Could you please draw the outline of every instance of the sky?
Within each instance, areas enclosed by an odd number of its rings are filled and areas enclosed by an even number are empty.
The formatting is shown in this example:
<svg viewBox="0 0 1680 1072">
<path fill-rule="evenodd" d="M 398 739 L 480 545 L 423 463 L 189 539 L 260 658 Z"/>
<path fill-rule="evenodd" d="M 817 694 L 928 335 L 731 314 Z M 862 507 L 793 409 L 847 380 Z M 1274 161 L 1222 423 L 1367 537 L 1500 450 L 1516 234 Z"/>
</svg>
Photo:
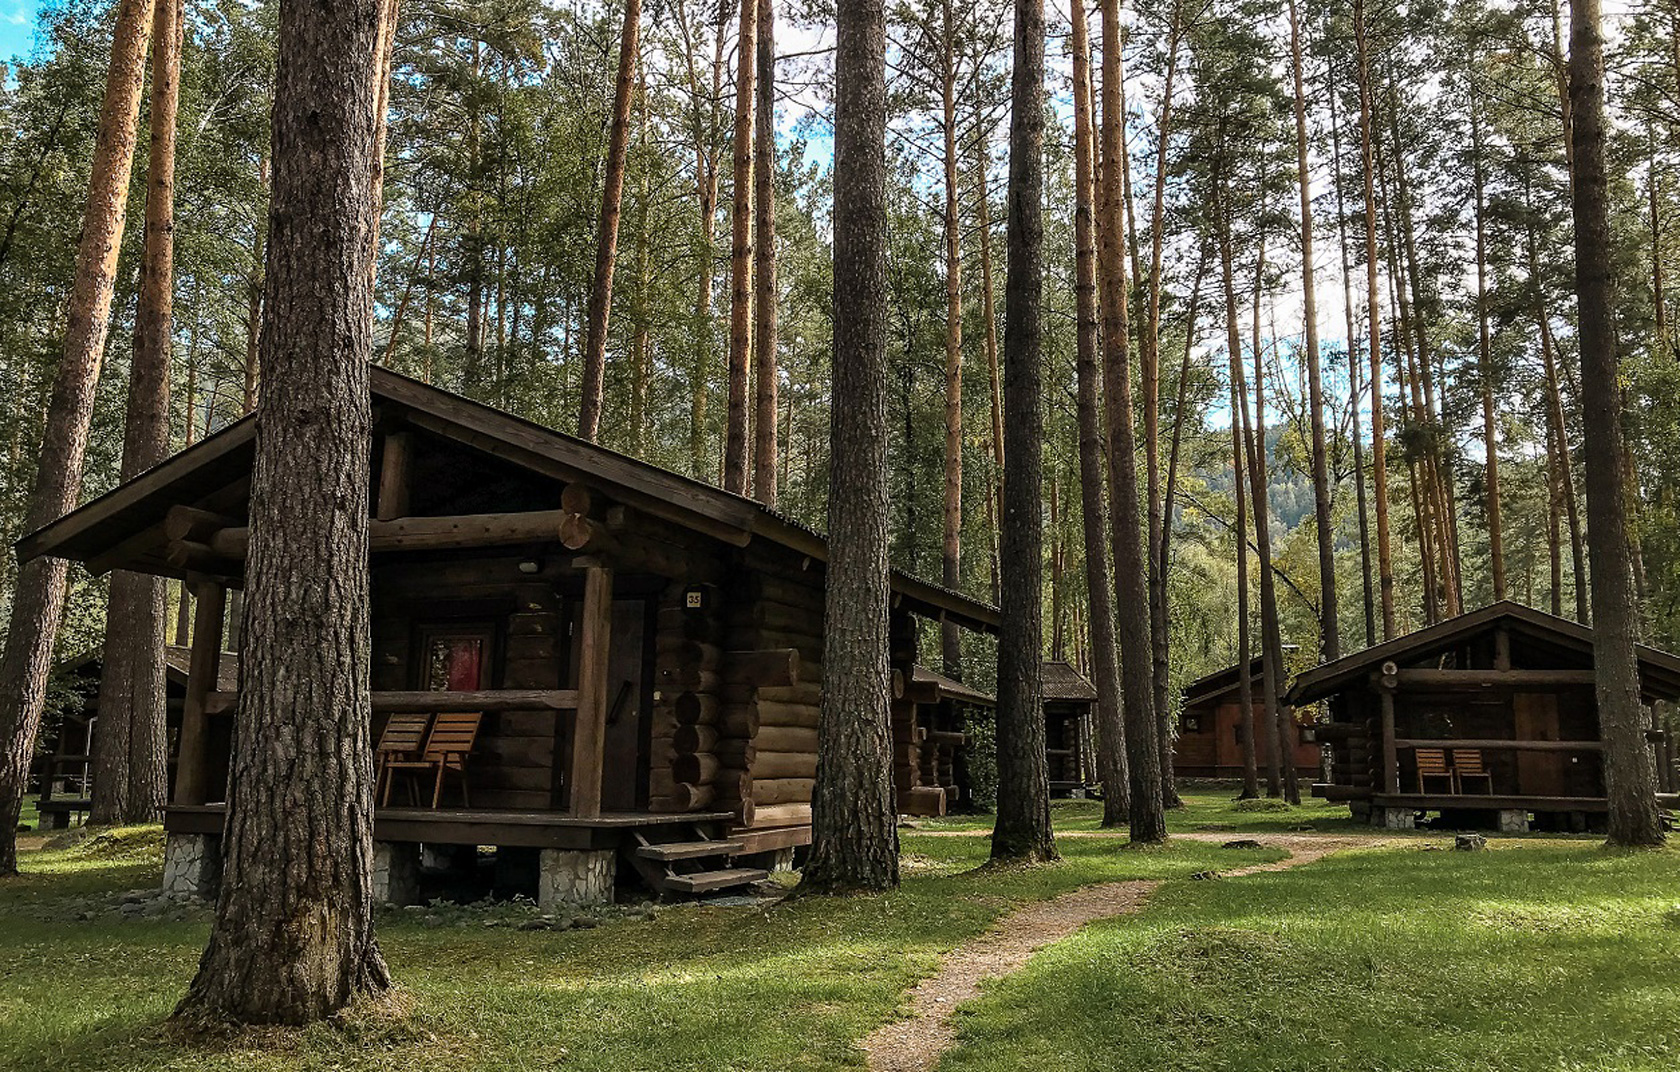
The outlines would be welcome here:
<svg viewBox="0 0 1680 1072">
<path fill-rule="evenodd" d="M 35 26 L 36 0 L 0 0 L 0 58 L 8 59 L 14 55 L 25 54 L 30 50 Z"/>
</svg>

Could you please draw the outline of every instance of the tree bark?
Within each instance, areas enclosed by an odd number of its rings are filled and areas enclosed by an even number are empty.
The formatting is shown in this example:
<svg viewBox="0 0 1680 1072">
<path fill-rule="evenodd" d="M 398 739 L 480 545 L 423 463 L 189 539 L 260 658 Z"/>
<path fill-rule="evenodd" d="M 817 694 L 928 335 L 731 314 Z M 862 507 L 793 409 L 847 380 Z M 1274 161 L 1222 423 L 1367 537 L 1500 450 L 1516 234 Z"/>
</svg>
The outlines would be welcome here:
<svg viewBox="0 0 1680 1072">
<path fill-rule="evenodd" d="M 890 716 L 887 442 L 885 358 L 888 317 L 886 294 L 885 17 L 882 0 L 856 0 L 837 8 L 835 127 L 835 169 L 850 180 L 835 186 L 833 213 L 835 301 L 829 507 L 830 529 L 825 608 L 824 679 L 819 728 L 819 756 L 813 799 L 813 841 L 801 887 L 818 892 L 889 889 L 898 885 L 897 808 L 893 782 Z"/>
<path fill-rule="evenodd" d="M 1390 535 L 1382 381 L 1374 149 L 1369 49 L 1364 0 L 1354 0 L 1355 30 L 1358 61 L 1358 82 L 1361 102 L 1360 131 L 1364 192 L 1369 364 L 1371 373 L 1372 478 L 1378 543 L 1378 570 L 1383 641 L 1393 638 L 1395 632 L 1394 581 Z"/>
<path fill-rule="evenodd" d="M 777 326 L 778 303 L 774 192 L 775 148 L 775 76 L 773 0 L 758 0 L 756 139 L 754 269 L 755 292 L 754 307 L 756 329 L 753 349 L 755 362 L 755 434 L 753 496 L 773 508 L 777 498 L 777 405 L 778 377 Z"/>
<path fill-rule="evenodd" d="M 715 254 L 715 222 L 719 179 L 715 141 L 720 123 L 718 111 L 722 94 L 724 63 L 724 32 L 728 16 L 728 4 L 717 4 L 713 41 L 710 95 L 704 95 L 693 62 L 694 48 L 684 48 L 691 101 L 695 161 L 698 234 L 697 253 L 697 285 L 691 330 L 694 349 L 691 373 L 689 445 L 691 476 L 703 480 L 711 470 L 705 443 L 715 327 L 712 319 Z M 690 37 L 686 10 L 680 1 L 675 6 L 679 26 L 686 42 Z M 704 109 L 701 104 L 703 98 L 708 102 Z"/>
<path fill-rule="evenodd" d="M 945 422 L 942 555 L 942 583 L 951 590 L 961 589 L 961 547 L 963 450 L 962 427 L 962 291 L 960 230 L 957 183 L 958 168 L 956 118 L 954 35 L 952 0 L 941 0 L 942 33 L 940 66 L 944 168 L 944 231 L 946 302 L 945 325 Z M 962 680 L 962 658 L 959 627 L 951 621 L 940 623 L 943 672 L 954 679 Z"/>
<path fill-rule="evenodd" d="M 598 222 L 596 260 L 588 307 L 579 421 L 579 437 L 591 442 L 597 440 L 603 403 L 607 334 L 612 301 L 613 286 L 638 49 L 641 0 L 626 0 L 616 79 L 613 112 L 606 155 L 602 199 Z"/>
<path fill-rule="evenodd" d="M 287 3 L 280 10 L 274 113 L 273 193 L 262 350 L 264 383 L 251 501 L 251 542 L 246 570 L 248 634 L 261 640 L 244 653 L 229 775 L 223 878 L 207 949 L 177 1016 L 256 1023 L 303 1024 L 330 1016 L 359 996 L 382 993 L 390 980 L 372 931 L 373 773 L 370 733 L 367 511 L 371 412 L 367 373 L 372 350 L 372 231 L 379 213 L 368 179 L 375 166 L 378 0 L 356 0 L 334 9 Z"/>
<path fill-rule="evenodd" d="M 159 577 L 121 570 L 113 572 L 107 610 L 107 627 L 98 706 L 100 717 L 94 740 L 94 771 L 90 815 L 91 823 L 136 823 L 154 820 L 163 803 L 167 787 L 167 751 L 163 647 L 165 638 L 165 581 Z M 168 456 L 170 339 L 172 332 L 173 228 L 176 122 L 183 27 L 181 0 L 156 0 L 154 13 L 149 157 L 140 291 L 135 324 L 120 479 L 126 483 Z"/>
<path fill-rule="evenodd" d="M 1104 306 L 1104 371 L 1117 611 L 1123 697 L 1132 788 L 1130 834 L 1135 843 L 1154 843 L 1166 839 L 1159 724 L 1154 707 L 1152 632 L 1140 516 L 1129 358 L 1128 296 L 1123 205 L 1121 112 L 1120 101 L 1122 29 L 1118 17 L 1119 0 L 1103 0 L 1102 99 L 1102 170 L 1099 194 L 1099 258 Z"/>
<path fill-rule="evenodd" d="M 1576 241 L 1576 265 L 1590 539 L 1593 571 L 1594 664 L 1609 806 L 1608 843 L 1618 846 L 1656 846 L 1665 840 L 1655 799 L 1655 778 L 1645 739 L 1635 644 L 1639 617 L 1628 554 L 1621 447 L 1623 438 L 1615 316 L 1615 288 L 1606 155 L 1603 49 L 1599 0 L 1574 0 L 1571 19 L 1569 78 L 1575 177 L 1572 194 Z"/>
<path fill-rule="evenodd" d="M 1087 589 L 1092 674 L 1098 697 L 1096 721 L 1099 773 L 1104 788 L 1102 826 L 1114 828 L 1130 821 L 1130 774 L 1125 742 L 1108 544 L 1109 519 L 1104 486 L 1104 449 L 1100 409 L 1100 311 L 1097 290 L 1097 256 L 1093 205 L 1095 201 L 1095 141 L 1088 24 L 1082 2 L 1071 5 L 1075 142 L 1075 202 L 1077 345 L 1077 414 L 1083 544 Z"/>
<path fill-rule="evenodd" d="M 1049 792 L 1042 694 L 1042 356 L 1043 176 L 1045 36 L 1044 0 L 1014 0 L 1014 59 L 1011 88 L 1004 349 L 1005 453 L 1010 462 L 1003 475 L 1003 506 L 1000 536 L 1002 629 L 999 637 L 997 729 L 998 799 L 991 858 L 1042 862 L 1056 857 L 1049 810 Z"/>
<path fill-rule="evenodd" d="M 96 141 L 62 355 L 49 398 L 35 480 L 21 530 L 32 533 L 74 508 L 79 497 L 96 387 L 108 331 L 113 290 L 123 231 L 147 47 L 153 20 L 153 0 L 122 0 L 117 10 L 109 72 Z M 0 876 L 17 871 L 16 830 L 43 709 L 45 687 L 65 597 L 68 564 L 62 559 L 37 558 L 19 565 L 4 646 L 0 653 L 0 745 L 5 751 L 0 766 Z"/>
<path fill-rule="evenodd" d="M 994 298 L 994 282 L 991 249 L 991 221 L 987 172 L 991 160 L 983 128 L 978 138 L 976 186 L 977 226 L 980 252 L 982 317 L 984 325 L 984 341 L 990 387 L 991 435 L 993 462 L 992 480 L 987 495 L 988 528 L 994 535 L 990 543 L 993 602 L 1000 601 L 1000 566 L 996 536 L 998 515 L 1001 511 L 1001 480 L 1005 464 L 1002 391 Z"/>
<path fill-rule="evenodd" d="M 1302 293 L 1311 432 L 1311 463 L 1320 578 L 1321 656 L 1325 662 L 1340 658 L 1339 613 L 1335 568 L 1330 486 L 1316 306 L 1309 149 L 1306 115 L 1306 89 L 1303 68 L 1301 31 L 1295 0 L 1289 0 L 1297 174 L 1301 213 Z"/>
<path fill-rule="evenodd" d="M 1487 247 L 1485 217 L 1486 176 L 1479 100 L 1472 85 L 1469 107 L 1471 125 L 1477 290 L 1476 301 L 1478 328 L 1478 369 L 1480 378 L 1485 462 L 1484 487 L 1493 596 L 1496 602 L 1507 598 L 1507 589 L 1499 476 L 1499 447 L 1487 288 Z"/>
<path fill-rule="evenodd" d="M 723 487 L 728 491 L 745 496 L 748 490 L 748 386 L 752 343 L 754 131 L 757 18 L 757 0 L 740 0 L 733 162 L 730 337 Z"/>
</svg>

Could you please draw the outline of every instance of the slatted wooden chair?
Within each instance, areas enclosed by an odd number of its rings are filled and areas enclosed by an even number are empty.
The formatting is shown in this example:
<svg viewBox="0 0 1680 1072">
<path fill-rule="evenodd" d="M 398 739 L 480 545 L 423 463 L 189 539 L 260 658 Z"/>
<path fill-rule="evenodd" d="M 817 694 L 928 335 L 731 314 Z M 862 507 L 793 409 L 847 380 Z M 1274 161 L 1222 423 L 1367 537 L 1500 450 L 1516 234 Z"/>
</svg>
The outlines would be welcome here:
<svg viewBox="0 0 1680 1072">
<path fill-rule="evenodd" d="M 1466 781 L 1480 781 L 1485 787 L 1486 793 L 1492 796 L 1494 792 L 1491 773 L 1486 769 L 1481 751 L 1477 749 L 1454 749 L 1452 756 L 1453 775 L 1457 785 L 1457 792 L 1464 793 Z"/>
<path fill-rule="evenodd" d="M 381 806 L 388 806 L 393 778 L 393 764 L 418 761 L 432 719 L 430 715 L 421 713 L 399 714 L 389 716 L 376 747 L 376 795 L 381 801 Z"/>
<path fill-rule="evenodd" d="M 424 752 L 416 761 L 399 760 L 387 764 L 390 771 L 409 771 L 419 776 L 426 772 L 434 772 L 434 790 L 431 807 L 435 809 L 439 807 L 445 774 L 452 771 L 459 777 L 463 806 L 471 807 L 466 775 L 466 768 L 482 723 L 482 712 L 467 713 L 441 713 L 436 716 L 426 740 Z"/>
<path fill-rule="evenodd" d="M 1429 791 L 1427 785 L 1428 779 L 1445 779 L 1447 786 L 1447 793 L 1457 792 L 1457 783 L 1448 764 L 1446 751 L 1442 749 L 1419 748 L 1414 751 L 1417 769 L 1418 791 L 1420 795 L 1427 795 Z"/>
</svg>

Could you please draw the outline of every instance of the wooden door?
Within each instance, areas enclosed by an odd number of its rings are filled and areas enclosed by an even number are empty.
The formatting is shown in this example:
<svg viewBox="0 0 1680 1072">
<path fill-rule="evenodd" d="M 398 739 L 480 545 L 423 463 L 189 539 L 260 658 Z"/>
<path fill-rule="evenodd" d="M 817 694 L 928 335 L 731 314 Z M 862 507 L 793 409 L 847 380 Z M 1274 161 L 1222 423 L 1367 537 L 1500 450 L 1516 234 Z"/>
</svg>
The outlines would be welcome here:
<svg viewBox="0 0 1680 1072">
<path fill-rule="evenodd" d="M 1516 755 L 1517 792 L 1526 796 L 1566 796 L 1567 781 L 1565 766 L 1568 758 L 1562 753 L 1552 752 L 1518 751 Z M 1547 694 L 1519 693 L 1513 697 L 1516 738 L 1522 740 L 1555 741 L 1559 739 L 1559 723 L 1556 696 Z"/>
<path fill-rule="evenodd" d="M 622 812 L 646 809 L 651 717 L 653 655 L 648 645 L 654 634 L 648 623 L 651 601 L 645 598 L 614 599 L 609 649 L 606 730 L 603 751 L 601 810 Z"/>
</svg>

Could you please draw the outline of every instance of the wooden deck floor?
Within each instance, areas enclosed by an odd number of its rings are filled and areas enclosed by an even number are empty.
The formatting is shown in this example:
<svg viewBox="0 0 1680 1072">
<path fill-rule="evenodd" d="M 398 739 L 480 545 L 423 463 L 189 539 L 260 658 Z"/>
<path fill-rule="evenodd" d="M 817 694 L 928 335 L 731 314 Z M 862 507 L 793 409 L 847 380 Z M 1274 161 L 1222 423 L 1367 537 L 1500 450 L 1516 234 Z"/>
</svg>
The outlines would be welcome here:
<svg viewBox="0 0 1680 1072">
<path fill-rule="evenodd" d="M 676 827 L 689 829 L 697 825 L 720 834 L 731 816 L 725 812 L 658 813 L 644 812 L 607 813 L 594 818 L 582 818 L 563 812 L 469 809 L 382 808 L 375 811 L 375 838 L 384 841 L 575 849 L 616 848 L 631 831 Z M 165 830 L 181 833 L 222 833 L 226 807 L 222 804 L 168 807 L 165 812 Z"/>
</svg>

